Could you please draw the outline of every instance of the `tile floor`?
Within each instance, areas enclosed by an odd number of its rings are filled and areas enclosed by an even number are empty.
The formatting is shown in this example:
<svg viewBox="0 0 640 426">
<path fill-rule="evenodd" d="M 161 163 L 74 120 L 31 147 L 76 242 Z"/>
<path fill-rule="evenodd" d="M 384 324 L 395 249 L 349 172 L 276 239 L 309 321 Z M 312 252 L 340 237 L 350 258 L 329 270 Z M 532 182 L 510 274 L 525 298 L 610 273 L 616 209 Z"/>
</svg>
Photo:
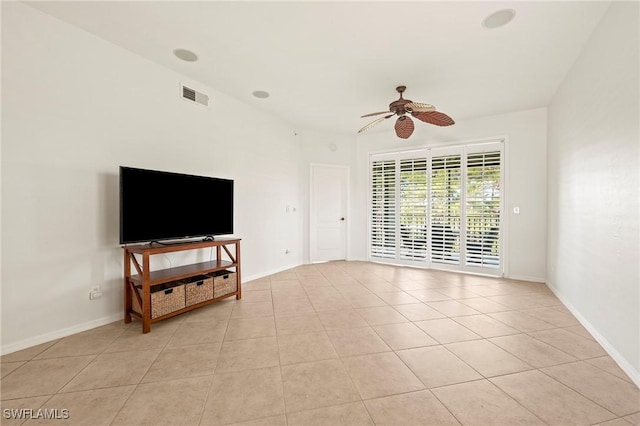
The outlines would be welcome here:
<svg viewBox="0 0 640 426">
<path fill-rule="evenodd" d="M 575 424 L 640 425 L 640 391 L 544 284 L 397 267 L 361 262 L 333 262 L 319 265 L 306 265 L 243 285 L 243 300 L 230 299 L 153 325 L 151 333 L 143 335 L 139 321 L 127 325 L 119 322 L 1 357 L 2 424 L 147 425 L 431 425 L 462 424 L 466 425 Z M 68 410 L 68 420 L 6 419 L 7 409 L 47 409 Z"/>
</svg>

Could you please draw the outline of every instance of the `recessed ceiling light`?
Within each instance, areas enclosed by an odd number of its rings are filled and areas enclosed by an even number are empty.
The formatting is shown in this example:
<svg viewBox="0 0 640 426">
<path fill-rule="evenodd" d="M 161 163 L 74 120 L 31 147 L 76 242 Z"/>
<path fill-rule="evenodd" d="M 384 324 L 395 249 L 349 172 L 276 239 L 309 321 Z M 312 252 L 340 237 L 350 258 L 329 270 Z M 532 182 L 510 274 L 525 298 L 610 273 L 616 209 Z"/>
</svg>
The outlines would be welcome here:
<svg viewBox="0 0 640 426">
<path fill-rule="evenodd" d="M 512 21 L 515 16 L 515 10 L 511 9 L 504 9 L 495 12 L 486 17 L 482 22 L 482 26 L 489 29 L 493 29 L 501 27 L 507 24 Z"/>
<path fill-rule="evenodd" d="M 182 60 L 189 62 L 194 62 L 198 60 L 198 56 L 193 52 L 189 50 L 185 49 L 175 49 L 173 52 L 175 56 Z"/>
<path fill-rule="evenodd" d="M 263 99 L 266 98 L 267 98 L 271 95 L 268 92 L 260 90 L 257 90 L 252 93 L 255 97 Z"/>
</svg>

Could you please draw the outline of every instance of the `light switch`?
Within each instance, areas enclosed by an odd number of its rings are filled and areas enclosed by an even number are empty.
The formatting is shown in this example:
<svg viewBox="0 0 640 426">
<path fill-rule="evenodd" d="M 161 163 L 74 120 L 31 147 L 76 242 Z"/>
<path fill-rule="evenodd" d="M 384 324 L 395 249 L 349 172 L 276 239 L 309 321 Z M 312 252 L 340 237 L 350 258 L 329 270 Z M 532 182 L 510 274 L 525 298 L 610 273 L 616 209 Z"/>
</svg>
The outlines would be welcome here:
<svg viewBox="0 0 640 426">
<path fill-rule="evenodd" d="M 514 214 L 520 214 L 520 208 L 518 207 L 514 207 L 513 210 Z"/>
</svg>

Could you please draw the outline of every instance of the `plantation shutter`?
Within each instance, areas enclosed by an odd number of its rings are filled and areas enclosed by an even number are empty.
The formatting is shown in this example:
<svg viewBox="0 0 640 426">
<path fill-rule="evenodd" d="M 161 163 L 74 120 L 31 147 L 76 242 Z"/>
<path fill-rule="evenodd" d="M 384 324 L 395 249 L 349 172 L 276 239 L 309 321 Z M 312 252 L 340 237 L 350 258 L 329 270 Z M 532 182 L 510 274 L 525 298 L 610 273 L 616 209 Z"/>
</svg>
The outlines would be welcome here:
<svg viewBox="0 0 640 426">
<path fill-rule="evenodd" d="M 460 259 L 461 202 L 461 188 L 462 184 L 461 173 L 461 154 L 434 156 L 431 160 L 431 261 L 437 263 L 460 264 Z"/>
<path fill-rule="evenodd" d="M 371 256 L 382 258 L 396 258 L 396 161 L 393 159 L 382 160 L 375 160 L 371 162 L 371 209 L 370 238 Z"/>
<path fill-rule="evenodd" d="M 466 165 L 466 265 L 487 268 L 499 268 L 501 255 L 500 238 L 501 204 L 501 151 L 490 151 L 492 152 L 467 153 Z"/>
<path fill-rule="evenodd" d="M 427 191 L 427 157 L 400 159 L 400 195 L 399 199 L 400 205 L 400 259 L 420 261 L 427 258 L 427 242 L 428 220 Z"/>
</svg>

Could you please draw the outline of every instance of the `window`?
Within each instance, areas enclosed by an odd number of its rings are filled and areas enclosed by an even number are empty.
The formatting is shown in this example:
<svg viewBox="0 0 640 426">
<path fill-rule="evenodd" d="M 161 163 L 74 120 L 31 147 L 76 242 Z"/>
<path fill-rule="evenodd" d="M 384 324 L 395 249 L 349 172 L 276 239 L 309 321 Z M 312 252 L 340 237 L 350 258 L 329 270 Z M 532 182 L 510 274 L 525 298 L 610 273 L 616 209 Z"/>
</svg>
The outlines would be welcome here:
<svg viewBox="0 0 640 426">
<path fill-rule="evenodd" d="M 454 147 L 436 148 L 388 154 L 371 155 L 370 196 L 370 259 L 411 265 L 471 271 L 501 275 L 502 269 L 501 236 L 502 192 L 502 142 L 495 142 Z"/>
</svg>

